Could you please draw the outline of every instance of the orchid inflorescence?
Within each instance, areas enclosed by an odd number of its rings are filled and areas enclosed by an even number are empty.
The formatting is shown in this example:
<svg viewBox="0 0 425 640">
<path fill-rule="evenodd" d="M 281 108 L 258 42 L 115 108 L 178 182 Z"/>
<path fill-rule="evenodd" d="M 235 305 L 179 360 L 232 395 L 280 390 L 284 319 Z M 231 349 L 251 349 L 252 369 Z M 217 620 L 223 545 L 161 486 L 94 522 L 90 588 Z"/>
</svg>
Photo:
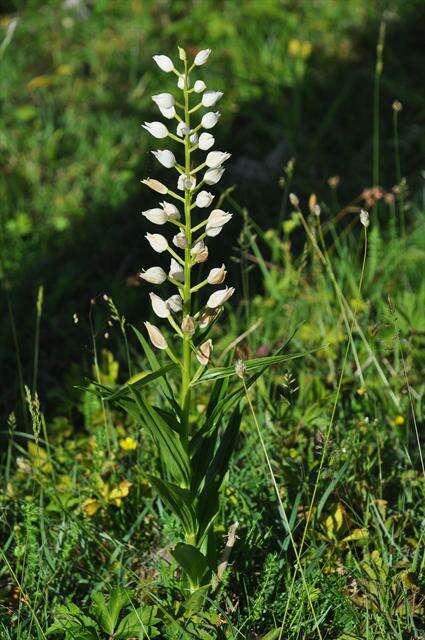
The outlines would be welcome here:
<svg viewBox="0 0 425 640">
<path fill-rule="evenodd" d="M 177 75 L 177 87 L 183 94 L 181 103 L 170 93 L 160 93 L 151 97 L 163 117 L 170 121 L 176 121 L 176 135 L 170 131 L 170 127 L 158 121 L 146 122 L 143 126 L 153 137 L 160 139 L 170 138 L 184 146 L 184 163 L 180 164 L 170 149 L 151 151 L 161 165 L 169 169 L 175 169 L 178 175 L 176 190 L 171 189 L 161 182 L 150 177 L 141 181 L 146 185 L 166 198 L 159 206 L 143 212 L 144 217 L 152 223 L 160 226 L 169 223 L 175 227 L 176 232 L 170 243 L 164 235 L 157 233 L 147 233 L 146 238 L 153 250 L 158 253 L 169 252 L 171 260 L 168 274 L 159 266 L 150 267 L 139 275 L 148 283 L 159 285 L 167 280 L 177 288 L 177 293 L 165 300 L 154 292 L 149 293 L 153 311 L 159 318 L 168 319 L 175 333 L 181 338 L 183 346 L 181 360 L 177 358 L 160 329 L 149 322 L 144 322 L 150 339 L 155 347 L 166 351 L 170 358 L 182 366 L 182 403 L 186 401 L 191 379 L 191 356 L 194 351 L 201 366 L 207 365 L 211 358 L 212 346 L 211 338 L 196 347 L 191 343 L 196 327 L 205 328 L 219 313 L 222 306 L 234 293 L 234 288 L 225 287 L 212 292 L 203 309 L 193 314 L 193 294 L 205 286 L 222 284 L 226 277 L 226 268 L 224 264 L 211 269 L 206 279 L 198 284 L 193 285 L 192 270 L 197 264 L 205 262 L 208 258 L 207 238 L 216 237 L 233 215 L 218 208 L 212 210 L 208 217 L 192 225 L 192 218 L 198 209 L 201 213 L 213 204 L 214 196 L 205 188 L 217 184 L 224 172 L 223 164 L 231 156 L 227 152 L 212 150 L 215 140 L 212 134 L 207 131 L 213 128 L 219 120 L 219 112 L 207 111 L 196 125 L 191 123 L 192 115 L 202 108 L 212 109 L 222 97 L 222 91 L 208 90 L 203 80 L 197 80 L 191 86 L 190 73 L 207 61 L 211 51 L 207 49 L 201 51 L 195 56 L 193 64 L 189 67 L 185 51 L 179 47 L 179 55 L 185 69 L 179 73 L 169 56 L 157 55 L 152 58 L 162 71 Z M 208 152 L 204 160 L 193 166 L 192 158 L 195 151 Z M 200 101 L 191 107 L 191 98 L 200 96 Z M 181 314 L 181 321 L 176 323 L 176 314 Z"/>
</svg>

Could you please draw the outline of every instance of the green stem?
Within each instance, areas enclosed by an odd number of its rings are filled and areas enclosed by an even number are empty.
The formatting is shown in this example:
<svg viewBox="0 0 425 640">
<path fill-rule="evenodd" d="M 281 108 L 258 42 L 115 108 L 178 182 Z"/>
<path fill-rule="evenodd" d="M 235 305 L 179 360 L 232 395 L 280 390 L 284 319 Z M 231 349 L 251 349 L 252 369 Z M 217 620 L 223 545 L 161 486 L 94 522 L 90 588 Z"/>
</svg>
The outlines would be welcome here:
<svg viewBox="0 0 425 640">
<path fill-rule="evenodd" d="M 192 192 L 189 190 L 185 190 L 184 207 L 185 221 L 185 230 L 187 245 L 185 249 L 184 264 L 183 310 L 183 316 L 191 315 L 191 247 L 192 241 L 191 218 L 191 206 Z M 183 336 L 183 364 L 181 398 L 181 404 L 183 412 L 184 430 L 184 438 L 187 444 L 189 436 L 190 383 L 191 377 L 191 336 L 186 332 Z M 184 85 L 184 111 L 185 125 L 190 131 L 190 117 L 188 85 L 188 76 L 187 63 L 185 60 Z M 190 179 L 190 157 L 191 151 L 190 146 L 190 135 L 184 136 L 185 154 L 185 174 Z"/>
</svg>

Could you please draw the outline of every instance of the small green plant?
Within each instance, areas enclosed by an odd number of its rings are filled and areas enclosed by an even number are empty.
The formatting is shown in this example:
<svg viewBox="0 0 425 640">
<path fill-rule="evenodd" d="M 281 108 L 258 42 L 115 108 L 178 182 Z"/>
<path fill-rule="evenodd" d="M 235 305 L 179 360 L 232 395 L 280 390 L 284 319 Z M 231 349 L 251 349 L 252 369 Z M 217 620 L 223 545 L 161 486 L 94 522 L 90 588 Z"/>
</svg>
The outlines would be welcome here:
<svg viewBox="0 0 425 640">
<path fill-rule="evenodd" d="M 213 108 L 223 93 L 209 90 L 201 79 L 192 82 L 191 73 L 207 61 L 211 50 L 201 50 L 190 65 L 184 49 L 178 48 L 183 70 L 178 72 L 169 56 L 153 56 L 162 71 L 175 74 L 182 96 L 179 101 L 170 93 L 161 93 L 152 97 L 163 117 L 178 124 L 176 136 L 161 122 L 148 122 L 143 125 L 155 138 L 175 140 L 184 150 L 184 161 L 180 164 L 171 150 L 152 151 L 163 166 L 178 171 L 177 191 L 150 177 L 141 182 L 174 202 L 163 201 L 160 207 L 145 211 L 143 216 L 156 225 L 171 224 L 178 231 L 170 243 L 163 234 L 147 233 L 146 238 L 155 252 L 170 254 L 171 262 L 168 275 L 161 266 L 154 266 L 141 273 L 141 279 L 157 286 L 168 280 L 178 292 L 165 300 L 152 291 L 149 295 L 154 313 L 169 322 L 172 335 L 168 338 L 155 324 L 144 322 L 150 341 L 154 347 L 168 357 L 169 363 L 161 363 L 145 338 L 135 329 L 152 369 L 135 375 L 117 391 L 102 391 L 103 397 L 114 401 L 148 430 L 156 443 L 161 460 L 161 475 L 149 479 L 164 502 L 181 523 L 185 538 L 172 548 L 172 554 L 188 579 L 190 592 L 217 581 L 224 571 L 223 560 L 218 557 L 213 524 L 219 510 L 220 489 L 236 444 L 241 418 L 241 402 L 246 391 L 269 365 L 283 361 L 285 357 L 279 354 L 221 367 L 212 367 L 213 344 L 210 334 L 227 301 L 234 293 L 234 287 L 221 288 L 210 294 L 205 303 L 194 299 L 208 285 L 220 285 L 226 279 L 226 268 L 223 264 L 210 270 L 208 276 L 197 283 L 194 269 L 208 259 L 207 239 L 217 237 L 232 215 L 218 208 L 212 210 L 207 218 L 194 219 L 213 203 L 214 196 L 204 188 L 216 184 L 224 173 L 223 163 L 231 156 L 224 151 L 210 151 L 215 139 L 209 131 L 219 120 L 219 112 L 207 111 L 196 125 L 191 121 L 200 108 Z M 167 408 L 153 406 L 144 398 L 143 387 L 153 380 L 157 381 L 167 402 Z M 211 385 L 209 399 L 204 410 L 198 411 L 194 389 L 203 384 Z M 196 151 L 208 151 L 205 159 L 194 162 L 193 158 Z M 246 376 L 244 383 L 231 388 L 231 381 Z M 169 374 L 176 374 L 175 380 L 169 380 Z M 196 104 L 191 104 L 193 97 L 197 98 Z"/>
<path fill-rule="evenodd" d="M 110 594 L 107 601 L 102 593 L 93 594 L 92 603 L 87 616 L 76 604 L 60 605 L 55 612 L 55 621 L 47 631 L 47 635 L 62 635 L 67 640 L 125 640 L 137 637 L 155 637 L 159 634 L 155 628 L 159 620 L 156 616 L 156 607 L 146 605 L 137 608 L 133 606 L 131 598 L 132 594 L 128 589 L 116 588 Z"/>
</svg>

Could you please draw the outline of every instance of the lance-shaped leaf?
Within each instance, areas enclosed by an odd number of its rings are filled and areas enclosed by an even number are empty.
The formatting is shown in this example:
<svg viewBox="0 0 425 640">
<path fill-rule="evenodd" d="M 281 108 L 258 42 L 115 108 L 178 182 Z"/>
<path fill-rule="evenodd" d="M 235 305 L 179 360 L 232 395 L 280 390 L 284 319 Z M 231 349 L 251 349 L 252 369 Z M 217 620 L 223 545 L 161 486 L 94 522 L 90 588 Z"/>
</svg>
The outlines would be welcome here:
<svg viewBox="0 0 425 640">
<path fill-rule="evenodd" d="M 208 580 L 211 571 L 206 557 L 195 547 L 189 544 L 183 543 L 178 543 L 171 553 L 181 567 L 188 576 L 190 581 L 193 586 L 199 587 Z"/>
<path fill-rule="evenodd" d="M 151 372 L 150 370 L 137 373 L 133 376 L 123 385 L 116 391 L 109 394 L 102 394 L 102 397 L 107 400 L 115 400 L 121 397 L 128 395 L 129 390 L 127 385 L 133 386 L 136 390 L 140 390 L 144 386 L 156 379 L 164 377 L 167 372 L 177 367 L 176 363 L 170 363 Z"/>
<path fill-rule="evenodd" d="M 185 532 L 193 534 L 197 530 L 195 509 L 193 508 L 194 496 L 188 489 L 185 489 L 163 479 L 149 475 L 148 478 L 159 494 L 162 499 L 181 522 Z"/>
<path fill-rule="evenodd" d="M 129 387 L 132 395 L 135 400 L 143 424 L 151 434 L 156 443 L 165 467 L 167 471 L 175 482 L 188 486 L 190 475 L 190 464 L 188 456 L 183 446 L 179 435 L 154 408 L 145 403 L 140 393 L 132 387 Z"/>
<path fill-rule="evenodd" d="M 220 443 L 205 476 L 204 485 L 198 499 L 197 513 L 199 526 L 198 535 L 198 541 L 200 541 L 212 523 L 219 509 L 219 491 L 225 475 L 228 469 L 230 458 L 234 450 L 239 432 L 241 417 L 241 413 L 238 406 L 234 411 L 224 432 L 221 438 Z"/>
<path fill-rule="evenodd" d="M 162 367 L 156 355 L 143 335 L 132 324 L 131 326 L 144 351 L 151 369 L 156 371 Z M 165 373 L 159 380 L 159 385 L 163 391 L 166 397 L 172 406 L 177 415 L 181 417 L 181 410 L 179 405 L 175 398 L 173 390 L 167 379 Z"/>
</svg>

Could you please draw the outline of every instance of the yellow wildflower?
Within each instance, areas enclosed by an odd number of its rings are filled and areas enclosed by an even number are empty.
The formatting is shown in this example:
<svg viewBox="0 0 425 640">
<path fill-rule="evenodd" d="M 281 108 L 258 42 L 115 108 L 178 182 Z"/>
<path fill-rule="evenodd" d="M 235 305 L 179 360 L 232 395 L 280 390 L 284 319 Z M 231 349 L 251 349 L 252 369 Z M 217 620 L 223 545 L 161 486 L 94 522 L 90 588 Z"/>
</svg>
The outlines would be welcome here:
<svg viewBox="0 0 425 640">
<path fill-rule="evenodd" d="M 99 501 L 93 498 L 89 498 L 84 501 L 83 505 L 83 509 L 87 516 L 91 517 L 96 514 L 96 512 L 100 509 L 101 505 Z"/>
<path fill-rule="evenodd" d="M 405 423 L 405 419 L 402 415 L 398 415 L 394 418 L 393 423 L 396 426 L 403 426 Z"/>
<path fill-rule="evenodd" d="M 120 446 L 123 450 L 128 451 L 134 450 L 137 448 L 138 444 L 136 440 L 131 437 L 127 436 L 119 441 Z"/>
<path fill-rule="evenodd" d="M 109 495 L 108 500 L 117 506 L 121 506 L 122 498 L 128 496 L 130 487 L 133 484 L 128 481 L 124 480 L 119 483 L 119 486 L 113 489 L 112 490 Z"/>
</svg>

